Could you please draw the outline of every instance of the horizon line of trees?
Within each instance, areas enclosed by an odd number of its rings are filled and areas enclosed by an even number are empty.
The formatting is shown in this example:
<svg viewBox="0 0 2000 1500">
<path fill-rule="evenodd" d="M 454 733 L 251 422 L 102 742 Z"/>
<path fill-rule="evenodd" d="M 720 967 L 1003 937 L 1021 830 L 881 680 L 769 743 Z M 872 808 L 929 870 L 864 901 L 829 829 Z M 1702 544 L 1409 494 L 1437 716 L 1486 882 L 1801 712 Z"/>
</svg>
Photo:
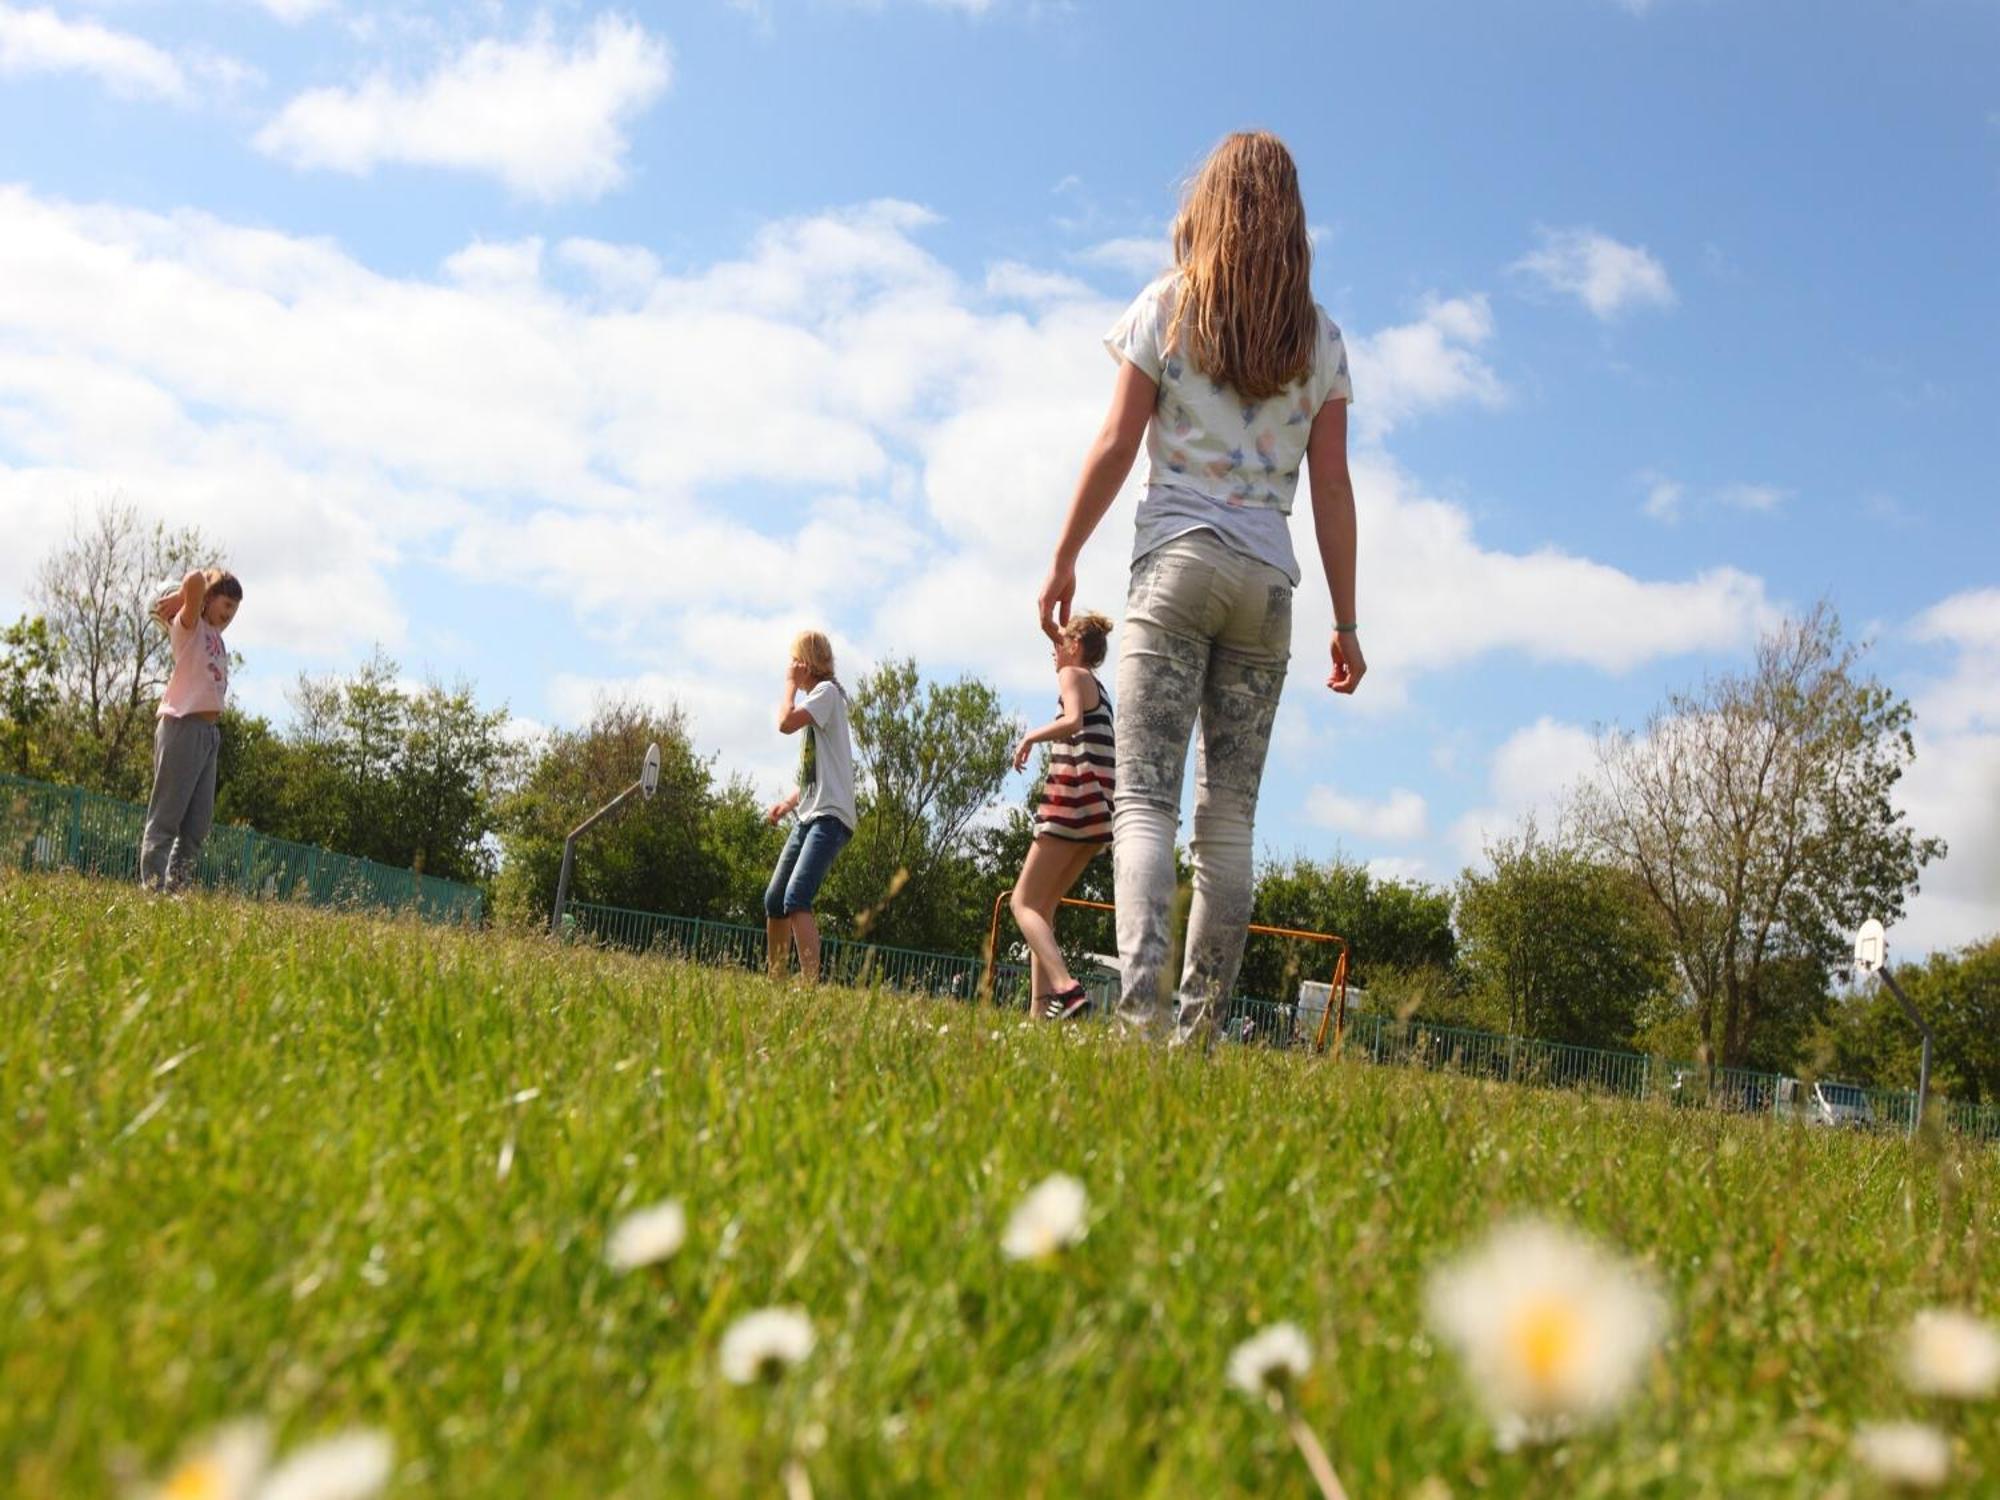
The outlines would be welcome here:
<svg viewBox="0 0 2000 1500">
<path fill-rule="evenodd" d="M 1345 936 L 1370 1007 L 1434 1022 L 1887 1086 L 1914 1082 L 1916 1038 L 1891 1002 L 1840 984 L 1852 928 L 1870 914 L 1893 924 L 1943 843 L 1909 829 L 1890 794 L 1915 754 L 1909 703 L 1869 675 L 1825 604 L 1766 633 L 1747 668 L 1669 695 L 1639 732 L 1602 735 L 1597 766 L 1547 829 L 1527 819 L 1448 884 L 1378 877 L 1348 858 L 1265 857 L 1252 920 Z M 470 682 L 409 684 L 379 650 L 350 674 L 299 678 L 286 725 L 232 708 L 225 714 L 218 819 L 484 887 L 497 921 L 538 925 L 549 908 L 565 833 L 628 782 L 647 742 L 664 751 L 657 797 L 600 829 L 578 852 L 575 899 L 754 925 L 783 833 L 765 823 L 759 790 L 696 749 L 693 725 L 679 707 L 607 702 L 583 725 L 524 742 L 505 707 L 483 708 Z M 908 658 L 886 662 L 853 686 L 859 826 L 821 893 L 828 926 L 895 946 L 970 954 L 983 949 L 994 895 L 1013 880 L 1029 845 L 1038 784 L 1012 806 L 1001 798 L 1019 725 L 991 686 L 972 676 L 936 682 Z M 149 785 L 151 712 L 172 662 L 144 607 L 159 580 L 219 556 L 197 530 L 145 525 L 131 507 L 106 505 L 78 525 L 35 575 L 36 614 L 0 631 L 0 768 L 142 801 Z M 1896 971 L 1937 1027 L 1938 1086 L 1958 1098 L 2000 1099 L 2000 934 Z M 1243 993 L 1285 999 L 1330 966 L 1316 946 L 1257 938 L 1245 953 Z M 1116 952 L 1109 913 L 1070 911 L 1060 931 L 1075 959 Z M 1110 901 L 1110 859 L 1091 864 L 1075 894 Z"/>
</svg>

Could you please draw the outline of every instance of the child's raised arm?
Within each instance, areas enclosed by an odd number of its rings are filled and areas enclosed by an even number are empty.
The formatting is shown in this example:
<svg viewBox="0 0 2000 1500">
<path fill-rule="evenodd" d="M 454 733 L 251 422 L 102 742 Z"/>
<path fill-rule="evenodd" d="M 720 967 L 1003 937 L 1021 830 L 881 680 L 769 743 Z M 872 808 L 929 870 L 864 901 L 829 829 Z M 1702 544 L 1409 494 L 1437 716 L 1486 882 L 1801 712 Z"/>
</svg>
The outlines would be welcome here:
<svg viewBox="0 0 2000 1500">
<path fill-rule="evenodd" d="M 169 624 L 177 622 L 182 629 L 193 629 L 201 616 L 208 587 L 207 576 L 202 570 L 193 570 L 186 574 L 178 591 L 167 594 L 154 606 L 155 615 L 164 623 Z"/>
</svg>

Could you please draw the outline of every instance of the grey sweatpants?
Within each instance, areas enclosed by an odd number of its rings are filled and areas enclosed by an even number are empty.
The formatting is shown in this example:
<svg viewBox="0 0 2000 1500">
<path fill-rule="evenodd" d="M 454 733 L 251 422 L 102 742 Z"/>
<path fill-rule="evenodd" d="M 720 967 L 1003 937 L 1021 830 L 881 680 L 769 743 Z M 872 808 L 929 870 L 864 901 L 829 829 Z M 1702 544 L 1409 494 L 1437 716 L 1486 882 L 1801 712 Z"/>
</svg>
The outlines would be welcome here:
<svg viewBox="0 0 2000 1500">
<path fill-rule="evenodd" d="M 157 720 L 154 753 L 154 778 L 140 852 L 140 881 L 147 888 L 168 889 L 183 886 L 193 874 L 213 820 L 220 735 L 219 726 L 198 718 L 163 715 Z"/>
<path fill-rule="evenodd" d="M 1137 561 L 1132 572 L 1117 678 L 1119 713 L 1113 841 L 1116 920 L 1122 975 L 1121 1018 L 1149 1029 L 1163 1027 L 1167 1002 L 1159 987 L 1169 950 L 1171 910 L 1176 886 L 1174 844 L 1189 738 L 1198 721 L 1200 731 L 1191 853 L 1194 887 L 1178 993 L 1177 1020 L 1182 1039 L 1212 1028 L 1236 981 L 1252 907 L 1253 819 L 1272 729 L 1289 659 L 1293 586 L 1285 573 L 1224 545 L 1211 531 L 1179 537 Z"/>
</svg>

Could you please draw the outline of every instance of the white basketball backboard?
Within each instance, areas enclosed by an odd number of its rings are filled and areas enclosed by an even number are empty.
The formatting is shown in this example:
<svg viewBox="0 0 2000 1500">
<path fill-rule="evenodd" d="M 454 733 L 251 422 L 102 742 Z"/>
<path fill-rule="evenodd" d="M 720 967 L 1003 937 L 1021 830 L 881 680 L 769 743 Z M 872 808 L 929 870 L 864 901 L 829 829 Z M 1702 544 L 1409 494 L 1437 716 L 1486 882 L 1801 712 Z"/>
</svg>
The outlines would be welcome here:
<svg viewBox="0 0 2000 1500">
<path fill-rule="evenodd" d="M 1885 960 L 1886 952 L 1886 936 L 1883 924 L 1878 920 L 1871 918 L 1862 924 L 1855 937 L 1854 962 L 1859 972 L 1871 974 L 1880 970 Z"/>
</svg>

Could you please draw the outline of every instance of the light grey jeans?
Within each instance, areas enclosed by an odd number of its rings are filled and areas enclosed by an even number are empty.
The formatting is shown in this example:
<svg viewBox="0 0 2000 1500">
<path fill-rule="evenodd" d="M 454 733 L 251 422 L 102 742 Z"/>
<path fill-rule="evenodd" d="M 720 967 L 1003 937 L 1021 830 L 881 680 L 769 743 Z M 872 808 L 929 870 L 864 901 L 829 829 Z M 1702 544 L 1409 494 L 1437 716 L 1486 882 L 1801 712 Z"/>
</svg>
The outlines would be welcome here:
<svg viewBox="0 0 2000 1500">
<path fill-rule="evenodd" d="M 220 733 L 219 726 L 196 717 L 161 716 L 156 724 L 153 784 L 140 851 L 140 881 L 150 889 L 177 888 L 191 878 L 213 821 Z"/>
<path fill-rule="evenodd" d="M 1113 841 L 1116 920 L 1122 975 L 1121 1018 L 1149 1030 L 1164 1029 L 1168 1002 L 1160 983 L 1168 960 L 1176 879 L 1174 844 L 1190 733 L 1200 724 L 1192 846 L 1194 878 L 1176 1015 L 1180 1038 L 1211 1031 L 1238 975 L 1251 908 L 1254 813 L 1274 718 L 1288 665 L 1293 585 L 1283 572 L 1226 546 L 1210 531 L 1198 531 L 1176 539 L 1136 561 L 1131 576 L 1117 678 L 1119 713 Z"/>
</svg>

